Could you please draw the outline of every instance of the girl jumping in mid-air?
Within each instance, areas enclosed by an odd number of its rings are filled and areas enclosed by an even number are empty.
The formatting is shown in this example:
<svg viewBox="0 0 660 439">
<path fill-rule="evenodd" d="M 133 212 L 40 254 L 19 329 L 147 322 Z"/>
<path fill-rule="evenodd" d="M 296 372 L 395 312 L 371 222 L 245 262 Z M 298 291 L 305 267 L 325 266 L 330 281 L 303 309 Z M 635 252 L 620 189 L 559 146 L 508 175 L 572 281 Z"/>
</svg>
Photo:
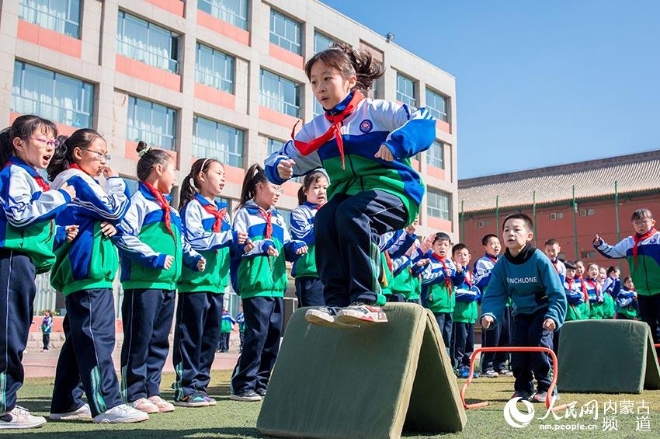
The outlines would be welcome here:
<svg viewBox="0 0 660 439">
<path fill-rule="evenodd" d="M 387 317 L 380 307 L 384 303 L 378 280 L 380 265 L 377 237 L 389 231 L 403 229 L 416 218 L 426 188 L 419 175 L 410 165 L 410 158 L 427 149 L 435 139 L 435 121 L 427 110 L 385 101 L 365 98 L 363 94 L 383 72 L 383 67 L 366 52 L 356 51 L 346 45 L 338 44 L 313 56 L 305 65 L 305 72 L 310 81 L 314 95 L 326 112 L 302 127 L 300 132 L 280 150 L 266 160 L 266 173 L 272 183 L 281 184 L 292 177 L 305 174 L 322 167 L 326 170 L 332 183 L 329 189 L 329 202 L 316 214 L 315 231 L 319 276 L 324 285 L 324 296 L 328 306 L 308 310 L 306 317 L 311 323 L 333 325 L 335 320 L 346 325 L 364 322 L 387 322 Z"/>
</svg>

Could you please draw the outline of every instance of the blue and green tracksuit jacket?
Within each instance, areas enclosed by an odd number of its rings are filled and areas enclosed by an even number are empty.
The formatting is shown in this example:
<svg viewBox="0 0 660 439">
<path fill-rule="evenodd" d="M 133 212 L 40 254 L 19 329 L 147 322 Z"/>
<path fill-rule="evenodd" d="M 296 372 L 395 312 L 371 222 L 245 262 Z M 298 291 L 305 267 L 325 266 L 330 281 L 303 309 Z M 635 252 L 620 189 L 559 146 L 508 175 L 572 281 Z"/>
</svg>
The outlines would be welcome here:
<svg viewBox="0 0 660 439">
<path fill-rule="evenodd" d="M 212 203 L 197 193 L 194 198 L 182 208 L 181 215 L 185 241 L 206 259 L 205 271 L 201 273 L 184 265 L 178 287 L 179 293 L 194 292 L 207 292 L 223 294 L 230 281 L 229 277 L 230 263 L 230 249 L 234 242 L 235 237 L 231 227 L 228 213 L 225 214 L 218 232 L 212 232 L 216 220 L 215 216 L 205 210 L 204 206 L 210 205 Z M 214 203 L 218 211 L 227 210 L 227 203 L 215 200 Z"/>
<path fill-rule="evenodd" d="M 130 207 L 118 227 L 118 233 L 114 239 L 119 251 L 121 259 L 121 281 L 124 289 L 151 289 L 174 290 L 180 278 L 183 264 L 194 270 L 202 256 L 194 250 L 190 246 L 183 238 L 181 220 L 178 213 L 174 208 L 170 207 L 170 220 L 172 232 L 168 231 L 166 227 L 164 213 L 155 198 L 145 186 L 140 181 L 137 191 L 132 195 Z M 164 269 L 165 260 L 168 255 L 173 257 L 173 263 L 169 269 Z"/>
<path fill-rule="evenodd" d="M 0 248 L 15 250 L 23 253 L 29 256 L 35 267 L 37 273 L 43 273 L 49 271 L 55 261 L 53 250 L 56 231 L 54 220 L 58 214 L 64 210 L 67 204 L 71 199 L 68 193 L 62 190 L 50 190 L 44 191 L 36 180 L 44 180 L 36 170 L 17 157 L 11 157 L 0 173 Z"/>
<path fill-rule="evenodd" d="M 57 260 L 51 272 L 51 285 L 66 296 L 73 292 L 90 289 L 111 288 L 119 265 L 117 250 L 111 239 L 105 236 L 101 230 L 101 223 L 106 221 L 115 225 L 122 220 L 129 208 L 130 202 L 123 179 L 116 177 L 107 178 L 104 190 L 98 182 L 80 169 L 69 169 L 57 175 L 51 187 L 59 188 L 66 183 L 74 187 L 76 191 L 76 196 L 69 205 L 56 219 L 57 224 L 63 227 L 70 225 L 79 225 L 78 236 L 71 242 L 64 242 L 56 250 Z"/>
<path fill-rule="evenodd" d="M 382 190 L 400 198 L 408 212 L 408 225 L 416 218 L 425 190 L 425 185 L 419 174 L 411 167 L 410 158 L 429 148 L 436 137 L 436 122 L 426 108 L 418 109 L 392 102 L 365 98 L 358 103 L 355 110 L 343 121 L 340 131 L 343 140 L 344 164 L 336 140 L 332 139 L 315 151 L 305 156 L 290 141 L 279 151 L 271 155 L 265 162 L 265 169 L 268 179 L 275 184 L 283 184 L 285 180 L 281 179 L 277 172 L 277 165 L 282 160 L 291 159 L 295 161 L 294 176 L 300 176 L 318 168 L 325 168 L 332 184 L 328 188 L 329 200 L 336 194 L 354 195 L 371 190 Z M 308 143 L 324 134 L 332 124 L 324 115 L 320 115 L 305 124 L 295 137 L 297 141 Z M 392 162 L 373 157 L 384 143 L 395 158 Z M 351 92 L 343 102 L 348 102 L 353 97 Z"/>
</svg>

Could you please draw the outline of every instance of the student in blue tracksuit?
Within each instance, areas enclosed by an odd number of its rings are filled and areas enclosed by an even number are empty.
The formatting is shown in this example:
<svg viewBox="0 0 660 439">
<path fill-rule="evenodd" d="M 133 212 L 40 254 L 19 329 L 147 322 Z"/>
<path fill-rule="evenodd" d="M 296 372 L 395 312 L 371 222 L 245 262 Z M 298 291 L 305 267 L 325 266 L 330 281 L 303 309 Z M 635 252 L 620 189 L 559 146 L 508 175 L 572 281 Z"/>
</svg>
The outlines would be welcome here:
<svg viewBox="0 0 660 439">
<path fill-rule="evenodd" d="M 174 406 L 160 397 L 161 373 L 169 351 L 169 335 L 174 312 L 175 289 L 181 274 L 183 264 L 193 270 L 204 271 L 206 262 L 183 238 L 181 221 L 177 211 L 170 206 L 166 195 L 172 190 L 176 178 L 174 161 L 168 153 L 139 142 L 137 149 L 139 158 L 137 165 L 138 189 L 131 199 L 131 205 L 119 226 L 116 241 L 121 257 L 121 280 L 124 290 L 122 306 L 122 318 L 124 334 L 121 356 L 122 396 L 130 406 L 146 413 L 170 412 L 174 410 Z"/>
<path fill-rule="evenodd" d="M 58 225 L 78 225 L 78 233 L 75 239 L 56 248 L 56 262 L 51 272 L 51 285 L 64 294 L 67 313 L 63 324 L 66 340 L 59 354 L 52 398 L 50 420 L 75 420 L 93 417 L 96 423 L 122 423 L 145 421 L 149 416 L 123 404 L 112 355 L 115 345 L 115 319 L 113 285 L 119 263 L 117 251 L 110 238 L 116 233 L 114 225 L 123 218 L 130 205 L 123 179 L 108 165 L 107 144 L 97 131 L 81 128 L 67 138 L 61 135 L 61 143 L 48 167 L 48 175 L 55 189 L 69 184 L 76 189 L 76 194 L 66 210 L 56 217 Z M 101 175 L 106 179 L 104 188 L 94 179 Z M 80 390 L 81 384 L 87 396 L 88 405 L 84 403 Z"/>
<path fill-rule="evenodd" d="M 37 170 L 46 168 L 58 145 L 56 125 L 50 121 L 34 115 L 24 115 L 17 118 L 9 129 L 4 130 L 0 135 L 0 262 L 0 351 L 4 353 L 0 357 L 0 430 L 38 427 L 46 423 L 45 417 L 31 415 L 29 411 L 16 405 L 17 399 L 16 395 L 24 380 L 22 355 L 27 343 L 33 312 L 33 302 L 36 294 L 35 275 L 49 270 L 54 262 L 53 245 L 55 234 L 54 220 L 75 194 L 75 189 L 67 185 L 57 190 L 51 190 Z"/>
<path fill-rule="evenodd" d="M 298 307 L 319 306 L 325 305 L 323 294 L 323 284 L 318 275 L 315 256 L 315 243 L 314 220 L 317 212 L 327 201 L 327 190 L 329 183 L 327 175 L 324 170 L 318 169 L 306 175 L 298 194 L 299 206 L 294 209 L 291 214 L 291 239 L 304 241 L 307 245 L 308 252 L 297 260 L 292 267 L 292 275 L 295 279 L 296 295 L 299 301 Z"/>
<path fill-rule="evenodd" d="M 487 290 L 491 276 L 491 272 L 500 255 L 501 245 L 497 236 L 493 234 L 487 234 L 482 238 L 482 242 L 485 252 L 484 256 L 475 262 L 474 267 L 474 282 L 481 292 L 483 296 L 487 294 Z M 482 347 L 505 347 L 511 345 L 511 314 L 510 305 L 504 308 L 501 324 L 491 331 L 482 331 Z M 481 358 L 481 376 L 492 378 L 500 376 L 511 376 L 512 372 L 506 368 L 507 361 L 510 357 L 510 354 L 505 352 L 498 352 L 494 353 L 484 352 Z"/>
<path fill-rule="evenodd" d="M 225 180 L 224 166 L 218 160 L 201 158 L 193 163 L 190 172 L 183 182 L 180 197 L 180 205 L 185 241 L 206 259 L 206 268 L 203 273 L 183 266 L 182 277 L 178 284 L 178 296 L 173 354 L 176 376 L 174 404 L 179 406 L 202 407 L 216 404 L 216 400 L 208 395 L 211 368 L 220 335 L 220 322 L 223 309 L 224 292 L 229 283 L 229 251 L 234 242 L 234 235 L 231 229 L 227 204 L 216 200 L 224 188 Z M 237 237 L 239 243 L 243 243 L 248 235 L 244 232 L 238 232 Z"/>
<path fill-rule="evenodd" d="M 513 346 L 540 346 L 552 349 L 552 333 L 563 325 L 567 308 L 566 297 L 560 279 L 551 263 L 544 253 L 530 245 L 533 235 L 533 221 L 524 213 L 515 213 L 506 217 L 503 224 L 502 236 L 506 250 L 505 255 L 493 267 L 488 293 L 483 297 L 481 323 L 485 331 L 498 325 L 508 298 L 512 298 L 513 316 Z M 552 379 L 552 367 L 548 353 L 512 353 L 513 372 L 515 379 L 513 398 L 521 398 L 535 402 L 545 402 Z M 537 380 L 537 389 L 534 393 L 533 377 Z"/>
<path fill-rule="evenodd" d="M 274 207 L 279 198 L 280 188 L 268 181 L 262 167 L 256 164 L 247 170 L 242 187 L 240 207 L 234 217 L 233 230 L 248 232 L 248 239 L 244 245 L 238 245 L 233 248 L 230 272 L 233 288 L 241 296 L 246 327 L 246 333 L 242 352 L 238 359 L 231 380 L 231 392 L 230 399 L 238 401 L 259 401 L 266 393 L 271 372 L 278 354 L 282 329 L 283 299 L 288 282 L 285 261 L 294 262 L 298 256 L 306 253 L 307 247 L 304 242 L 291 240 L 283 218 Z"/>
<path fill-rule="evenodd" d="M 453 325 L 453 314 L 456 300 L 454 293 L 454 287 L 461 285 L 465 282 L 465 274 L 462 266 L 454 264 L 450 257 L 451 243 L 449 235 L 443 232 L 437 232 L 432 239 L 431 250 L 425 256 L 427 263 L 423 265 L 416 265 L 415 274 L 421 274 L 422 284 L 422 304 L 435 315 L 448 355 L 450 354 L 451 341 Z"/>
</svg>

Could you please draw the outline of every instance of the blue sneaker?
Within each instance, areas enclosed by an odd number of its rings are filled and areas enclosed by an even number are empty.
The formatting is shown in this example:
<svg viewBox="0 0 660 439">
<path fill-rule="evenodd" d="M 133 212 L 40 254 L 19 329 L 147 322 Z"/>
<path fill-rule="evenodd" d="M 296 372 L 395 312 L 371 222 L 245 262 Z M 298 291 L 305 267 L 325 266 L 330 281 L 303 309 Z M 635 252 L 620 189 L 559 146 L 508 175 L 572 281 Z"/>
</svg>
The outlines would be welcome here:
<svg viewBox="0 0 660 439">
<path fill-rule="evenodd" d="M 195 392 L 197 393 L 190 394 L 179 400 L 175 399 L 173 404 L 177 406 L 190 407 L 206 407 L 210 405 L 209 401 L 207 400 L 201 392 Z"/>
<path fill-rule="evenodd" d="M 467 379 L 470 375 L 469 367 L 464 365 L 460 367 L 460 375 L 459 377 L 463 379 Z"/>
</svg>

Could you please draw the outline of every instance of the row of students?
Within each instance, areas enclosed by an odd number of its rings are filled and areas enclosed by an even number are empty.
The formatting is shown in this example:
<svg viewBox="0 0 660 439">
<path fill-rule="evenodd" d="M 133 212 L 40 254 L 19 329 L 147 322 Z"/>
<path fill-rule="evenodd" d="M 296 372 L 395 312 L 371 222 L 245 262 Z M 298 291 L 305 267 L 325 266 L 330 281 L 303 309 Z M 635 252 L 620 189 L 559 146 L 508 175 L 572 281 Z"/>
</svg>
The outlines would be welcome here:
<svg viewBox="0 0 660 439">
<path fill-rule="evenodd" d="M 263 254 L 280 269 L 267 271 L 279 276 L 273 288 L 282 297 L 286 280 L 283 260 L 278 258 L 281 248 L 290 244 L 285 228 L 256 246 L 244 229 L 254 233 L 253 219 L 266 213 L 263 237 L 270 237 L 273 198 L 262 207 L 257 204 L 262 187 L 277 193 L 260 169 L 243 184 L 258 189 L 245 196 L 231 232 L 225 207 L 213 201 L 224 185 L 223 166 L 215 160 L 199 160 L 192 168 L 181 190 L 184 222 L 169 204 L 168 195 L 175 182 L 175 163 L 167 152 L 139 143 L 138 190 L 129 201 L 124 182 L 108 164 L 107 144 L 95 130 L 80 129 L 67 138 L 57 138 L 56 127 L 49 121 L 32 115 L 18 117 L 11 128 L 2 133 L 3 170 L 0 179 L 3 232 L 1 257 L 4 301 L 0 312 L 5 316 L 2 345 L 7 353 L 0 362 L 4 386 L 0 403 L 0 428 L 27 428 L 43 425 L 45 419 L 16 406 L 16 392 L 23 382 L 21 355 L 26 345 L 35 291 L 34 275 L 51 269 L 52 286 L 64 293 L 67 310 L 64 325 L 66 339 L 58 362 L 50 418 L 60 420 L 91 418 L 97 423 L 135 422 L 147 419 L 149 413 L 173 411 L 174 406 L 160 397 L 161 372 L 169 349 L 167 337 L 173 316 L 176 287 L 180 292 L 175 338 L 174 360 L 177 373 L 175 405 L 197 406 L 201 395 L 206 406 L 215 403 L 206 393 L 217 339 L 222 294 L 228 282 L 229 247 L 232 242 L 239 278 L 248 279 L 237 289 L 248 292 L 260 288 L 251 257 Z M 111 356 L 115 341 L 112 283 L 120 262 L 115 244 L 121 255 L 121 279 L 125 293 L 122 305 L 124 336 L 121 358 L 122 385 L 120 389 Z M 257 331 L 250 341 L 262 344 L 264 338 L 247 316 L 262 324 L 261 304 L 245 316 L 249 329 Z M 52 190 L 36 170 L 48 168 Z M 293 253 L 297 256 L 307 251 L 303 242 L 297 242 Z M 95 179 L 101 175 L 105 177 L 104 187 Z M 251 202 L 261 210 L 250 212 Z M 89 404 L 82 402 L 83 389 Z M 269 363 L 271 368 L 276 354 L 275 350 Z M 284 226 L 278 214 L 277 226 Z M 281 314 L 281 303 L 274 314 Z"/>
</svg>

